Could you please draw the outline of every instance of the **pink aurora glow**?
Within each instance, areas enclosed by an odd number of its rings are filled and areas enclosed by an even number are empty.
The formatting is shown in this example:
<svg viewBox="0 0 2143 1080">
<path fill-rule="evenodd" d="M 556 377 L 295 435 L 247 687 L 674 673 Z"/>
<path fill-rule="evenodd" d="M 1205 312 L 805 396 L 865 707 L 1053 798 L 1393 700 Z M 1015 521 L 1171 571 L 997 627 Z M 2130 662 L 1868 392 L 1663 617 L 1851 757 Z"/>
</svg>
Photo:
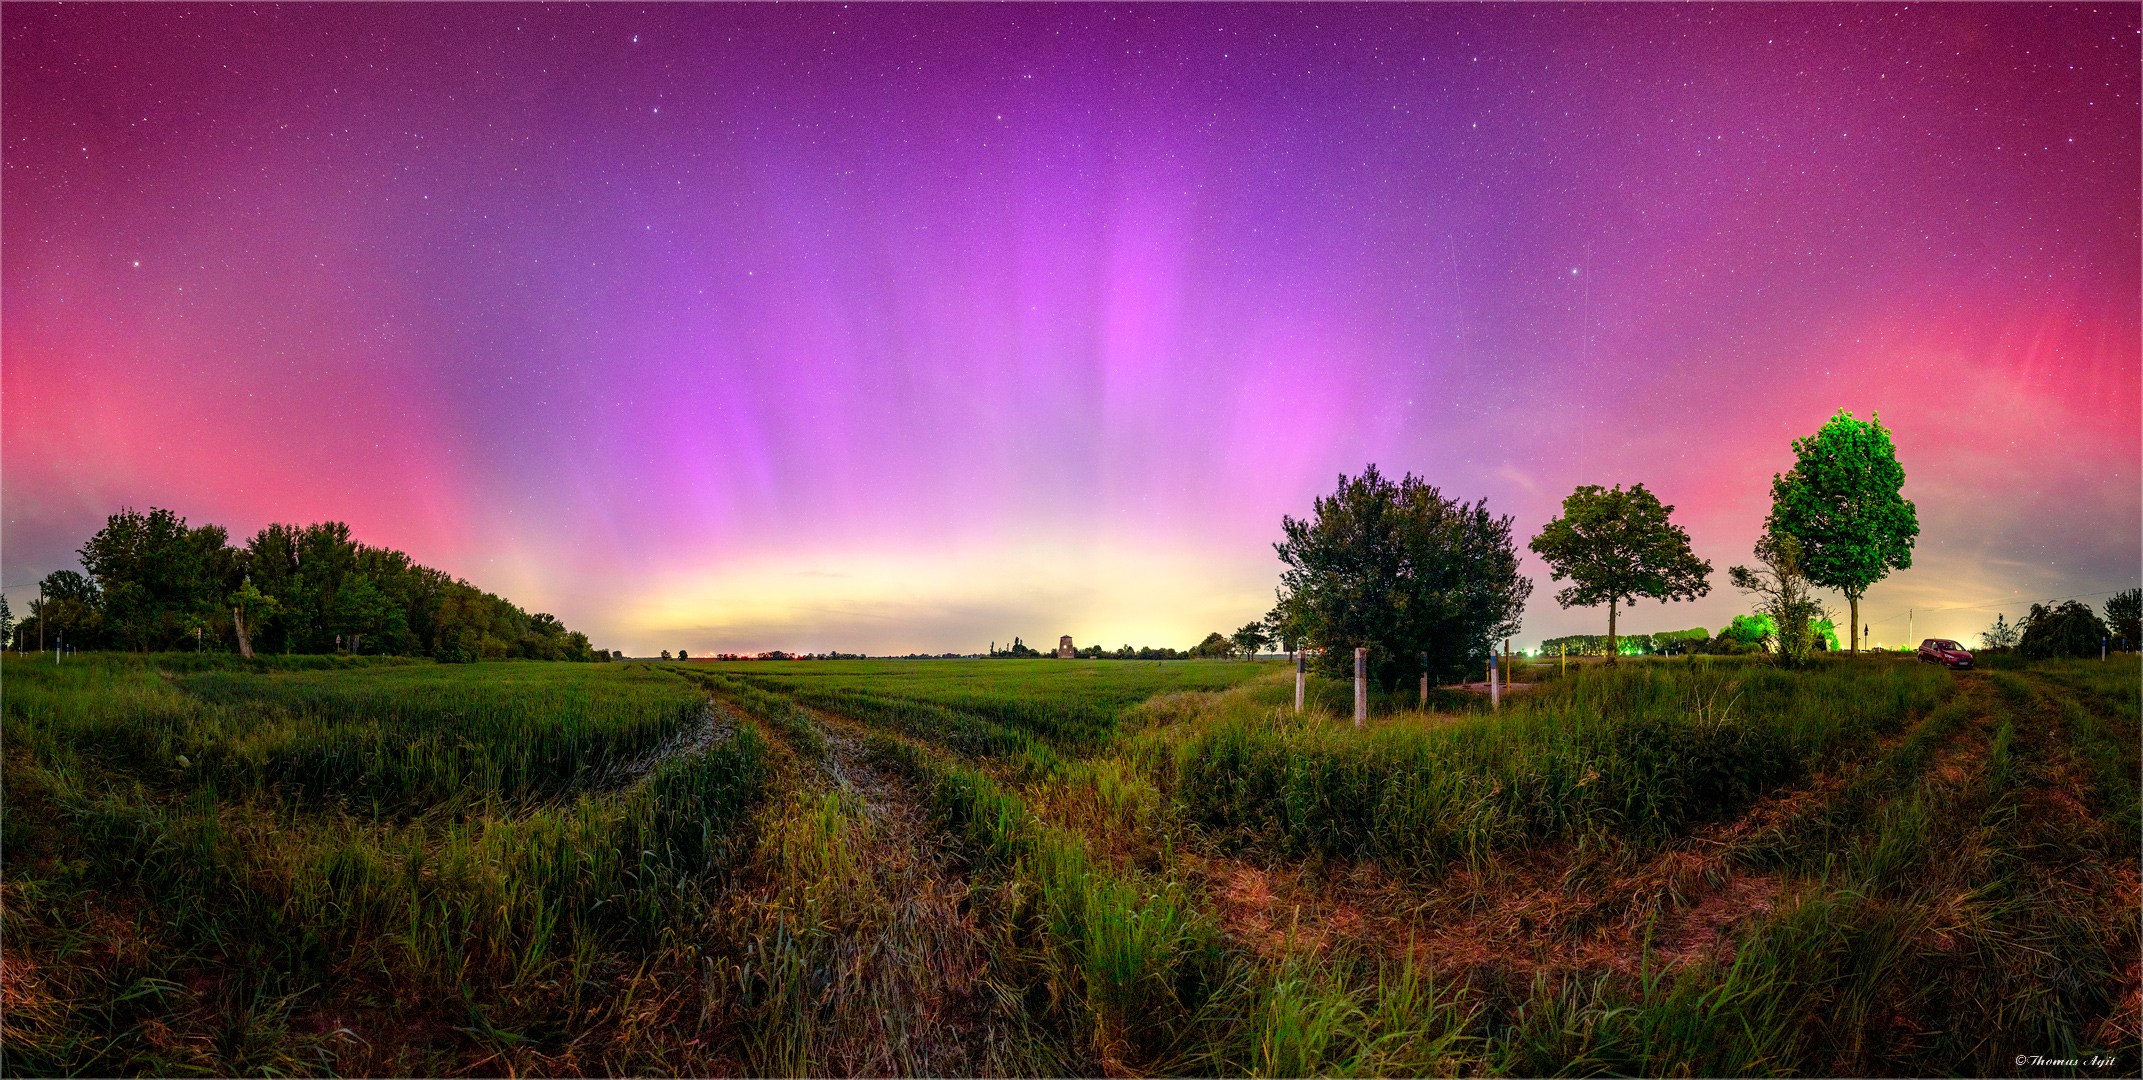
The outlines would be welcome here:
<svg viewBox="0 0 2143 1080">
<path fill-rule="evenodd" d="M 1905 606 L 1954 609 L 1917 629 L 1967 637 L 2003 602 L 2128 586 L 2139 554 L 2137 11 L 2129 7 L 1108 6 L 520 6 L 11 7 L 5 27 L 4 583 L 71 565 L 71 550 L 118 505 L 158 505 L 244 533 L 269 521 L 331 518 L 626 648 L 968 650 L 1013 636 L 1184 645 L 1269 606 L 1279 520 L 1369 461 L 1511 514 L 1528 537 L 1575 484 L 1643 481 L 1670 502 L 1718 569 L 1745 559 L 1789 443 L 1839 408 L 1880 413 L 1896 435 L 1925 528 L 1917 564 L 1870 594 L 1879 639 Z M 1637 611 L 1635 630 L 1717 625 L 1743 606 L 1721 577 L 1705 602 Z M 1604 613 L 1557 610 L 1540 569 L 1526 637 L 1595 630 Z"/>
</svg>

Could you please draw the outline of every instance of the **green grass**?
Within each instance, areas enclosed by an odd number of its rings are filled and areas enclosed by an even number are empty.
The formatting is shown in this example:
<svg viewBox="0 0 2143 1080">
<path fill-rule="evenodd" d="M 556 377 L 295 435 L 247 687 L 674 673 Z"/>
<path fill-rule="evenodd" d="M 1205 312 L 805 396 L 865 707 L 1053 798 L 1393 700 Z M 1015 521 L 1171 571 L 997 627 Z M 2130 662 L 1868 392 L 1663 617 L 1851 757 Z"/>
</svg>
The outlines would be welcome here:
<svg viewBox="0 0 2143 1080">
<path fill-rule="evenodd" d="M 751 846 L 753 816 L 771 780 L 766 744 L 750 727 L 729 732 L 698 751 L 652 763 L 629 789 L 604 791 L 589 781 L 625 779 L 612 768 L 700 721 L 704 700 L 668 676 L 589 665 L 364 666 L 338 671 L 206 672 L 170 679 L 136 657 L 93 656 L 49 670 L 7 660 L 6 928 L 13 956 L 41 956 L 44 977 L 0 1042 L 10 1074 L 321 1071 L 372 1058 L 359 1044 L 294 1025 L 299 1010 L 423 1016 L 436 1033 L 383 1063 L 390 1071 L 431 1072 L 475 1052 L 563 1037 L 557 1021 L 614 994 L 607 978 L 620 964 L 639 967 L 700 918 L 705 899 Z M 324 798 L 337 759 L 350 786 L 372 799 Z M 174 1020 L 197 1014 L 220 1036 L 175 1038 Z M 375 816 L 382 791 L 398 795 L 399 816 Z M 439 1020 L 440 1002 L 458 1002 L 460 1012 Z"/>
<path fill-rule="evenodd" d="M 934 708 L 933 717 L 955 714 L 977 724 L 978 747 L 999 752 L 1017 738 L 999 732 L 1018 733 L 1062 747 L 1092 747 L 1109 737 L 1122 710 L 1156 695 L 1184 691 L 1223 690 L 1276 670 L 1277 662 L 1066 660 L 934 660 L 906 661 L 727 663 L 691 665 L 687 670 L 708 671 L 810 703 L 882 709 L 909 706 Z"/>
<path fill-rule="evenodd" d="M 432 665 L 110 655 L 53 665 L 6 658 L 0 931 L 10 988 L 0 1067 L 7 1075 L 357 1073 L 1458 1075 L 2009 1075 L 2015 1053 L 2120 1058 L 2091 1076 L 2135 1071 L 2139 1047 L 2126 1008 L 2136 940 L 2138 666 L 2062 660 L 1964 676 L 1874 656 L 1788 673 L 1742 659 L 1651 660 L 1533 672 L 1540 688 L 1492 713 L 1477 698 L 1380 695 L 1366 730 L 1347 723 L 1345 685 L 1313 680 L 1310 715 L 1292 713 L 1292 675 L 1274 663 L 1058 661 Z M 1504 953 L 1464 963 L 1413 945 L 1540 864 L 1559 867 L 1561 895 L 1610 913 L 1555 929 L 1482 929 Z M 1646 938 L 1749 875 L 1770 889 L 1716 950 L 1667 955 Z M 1247 930 L 1216 890 L 1220 864 L 1304 875 L 1291 922 Z M 1334 892 L 1381 873 L 1396 923 L 1333 920 Z M 1511 962 L 1621 927 L 1636 927 L 1621 962 Z M 1635 892 L 1654 859 L 1708 867 L 1648 900 Z"/>
<path fill-rule="evenodd" d="M 1659 842 L 1738 810 L 1766 791 L 1901 729 L 1941 701 L 1954 684 L 1942 671 L 1840 663 L 1812 673 L 1788 673 L 1760 666 L 1659 662 L 1579 669 L 1493 714 L 1477 711 L 1450 718 L 1390 714 L 1361 732 L 1319 710 L 1298 716 L 1278 701 L 1286 687 L 1239 699 L 1234 710 L 1151 734 L 1129 751 L 1146 761 L 1173 802 L 1205 829 L 1289 854 L 1375 859 L 1427 868 L 1539 841 L 1601 837 L 1617 842 Z"/>
</svg>

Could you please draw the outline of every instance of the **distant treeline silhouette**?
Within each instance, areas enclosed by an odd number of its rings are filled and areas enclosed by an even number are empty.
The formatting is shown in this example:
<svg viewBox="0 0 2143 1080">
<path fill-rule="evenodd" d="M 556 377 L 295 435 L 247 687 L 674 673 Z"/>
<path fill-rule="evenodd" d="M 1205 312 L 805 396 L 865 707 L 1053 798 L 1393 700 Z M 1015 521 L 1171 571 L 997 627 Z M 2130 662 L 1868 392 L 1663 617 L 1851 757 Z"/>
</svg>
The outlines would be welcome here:
<svg viewBox="0 0 2143 1080">
<path fill-rule="evenodd" d="M 414 561 L 403 552 L 357 543 L 344 522 L 268 525 L 240 546 L 231 545 L 222 525 L 191 527 L 172 511 L 153 508 L 146 514 L 124 508 L 78 550 L 85 573 L 58 570 L 40 581 L 41 597 L 11 635 L 17 649 L 65 646 L 146 651 L 194 650 L 251 653 L 350 653 L 427 656 L 452 663 L 488 659 L 598 660 L 611 658 L 547 613 L 529 614 L 505 599 Z"/>
</svg>

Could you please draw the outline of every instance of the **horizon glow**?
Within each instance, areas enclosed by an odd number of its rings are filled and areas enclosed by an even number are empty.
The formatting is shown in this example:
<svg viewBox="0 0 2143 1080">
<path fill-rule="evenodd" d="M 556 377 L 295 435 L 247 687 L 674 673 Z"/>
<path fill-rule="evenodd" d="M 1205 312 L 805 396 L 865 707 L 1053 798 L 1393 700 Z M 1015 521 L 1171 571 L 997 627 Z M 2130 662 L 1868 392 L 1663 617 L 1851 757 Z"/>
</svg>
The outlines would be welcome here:
<svg viewBox="0 0 2143 1080">
<path fill-rule="evenodd" d="M 0 273 L 0 585 L 35 583 L 122 506 L 162 506 L 244 538 L 268 522 L 332 520 L 628 652 L 980 652 L 991 640 L 1187 646 L 1271 607 L 1281 523 L 1370 462 L 1511 516 L 1521 549 L 1577 484 L 1647 484 L 1716 570 L 1709 598 L 1623 612 L 1629 632 L 1720 626 L 1750 605 L 1724 579 L 1750 552 L 1791 445 L 1842 408 L 1891 428 L 1923 526 L 1913 565 L 1872 588 L 1861 607 L 1877 642 L 1975 633 L 2025 601 L 2134 586 L 2143 552 L 2137 9 L 2042 5 L 1821 6 L 1071 5 L 1060 6 L 7 6 Z M 1605 630 L 1605 609 L 1558 609 L 1546 568 L 1525 556 L 1535 587 L 1520 641 Z"/>
</svg>

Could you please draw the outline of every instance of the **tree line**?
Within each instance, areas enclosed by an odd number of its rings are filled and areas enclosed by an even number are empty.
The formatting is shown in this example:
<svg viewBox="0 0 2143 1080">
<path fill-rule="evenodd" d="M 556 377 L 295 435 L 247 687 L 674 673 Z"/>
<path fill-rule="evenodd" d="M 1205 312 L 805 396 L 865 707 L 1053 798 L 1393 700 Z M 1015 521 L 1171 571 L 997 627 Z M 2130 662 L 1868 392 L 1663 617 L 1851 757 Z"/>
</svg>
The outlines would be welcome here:
<svg viewBox="0 0 2143 1080">
<path fill-rule="evenodd" d="M 171 510 L 153 508 L 145 514 L 128 508 L 114 515 L 77 551 L 83 572 L 61 570 L 44 577 L 28 617 L 12 628 L 11 641 L 18 650 L 64 644 L 70 648 L 148 651 L 193 650 L 241 653 L 332 653 L 426 656 L 449 662 L 515 658 L 583 661 L 610 658 L 548 613 L 527 613 L 505 599 L 412 560 L 405 553 L 355 542 L 344 522 L 268 525 L 241 545 L 232 545 L 222 525 L 190 526 Z"/>
<path fill-rule="evenodd" d="M 1533 582 L 1519 575 L 1512 517 L 1490 515 L 1485 500 L 1465 504 L 1408 473 L 1395 483 L 1371 465 L 1358 477 L 1341 476 L 1333 496 L 1316 498 L 1310 519 L 1282 518 L 1283 540 L 1274 547 L 1286 568 L 1265 628 L 1288 649 L 1311 649 L 1322 674 L 1352 676 L 1355 649 L 1365 649 L 1371 680 L 1388 687 L 1424 674 L 1446 681 L 1478 673 L 1497 641 L 1515 633 Z M 1704 651 L 1738 651 L 1764 642 L 1790 665 L 1837 643 L 1817 588 L 1842 592 L 1851 610 L 1850 648 L 1858 649 L 1858 604 L 1868 588 L 1896 569 L 1908 568 L 1919 528 L 1914 504 L 1900 495 L 1905 474 L 1879 416 L 1864 422 L 1841 410 L 1809 438 L 1794 440 L 1795 466 L 1772 478 L 1772 505 L 1750 566 L 1731 567 L 1728 580 L 1756 602 L 1756 616 L 1705 638 Z M 1693 555 L 1686 530 L 1670 520 L 1673 509 L 1640 484 L 1577 487 L 1527 548 L 1547 562 L 1554 580 L 1571 582 L 1554 597 L 1562 607 L 1607 605 L 1607 635 L 1593 648 L 1612 657 L 1623 651 L 1616 628 L 1621 606 L 1640 600 L 1692 600 L 1710 593 L 1711 564 Z M 1699 651 L 1690 634 L 1644 639 L 1638 650 Z"/>
</svg>

